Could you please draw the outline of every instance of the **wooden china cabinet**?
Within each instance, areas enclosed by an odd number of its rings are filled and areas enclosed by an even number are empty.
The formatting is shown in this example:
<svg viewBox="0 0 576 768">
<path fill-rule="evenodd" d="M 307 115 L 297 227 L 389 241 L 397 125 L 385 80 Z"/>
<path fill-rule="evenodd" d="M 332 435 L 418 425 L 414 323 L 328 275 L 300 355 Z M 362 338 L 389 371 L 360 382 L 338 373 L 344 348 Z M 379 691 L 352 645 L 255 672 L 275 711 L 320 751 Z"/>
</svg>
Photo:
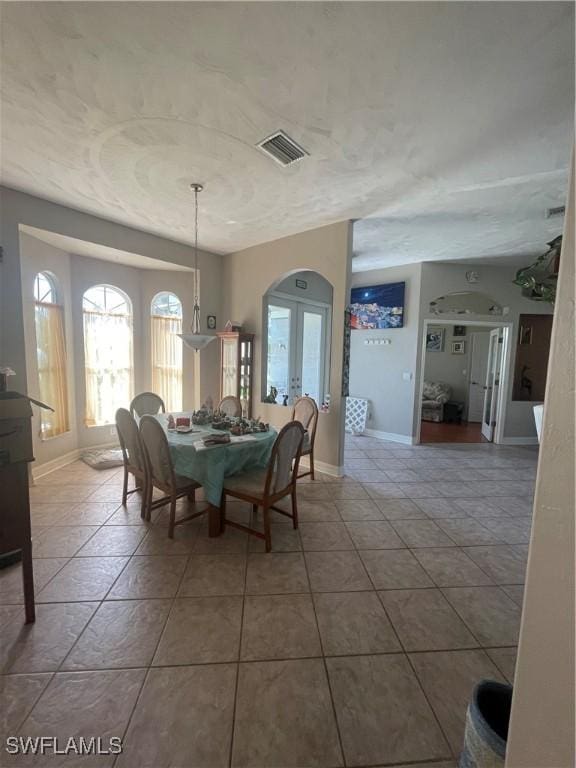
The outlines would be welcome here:
<svg viewBox="0 0 576 768">
<path fill-rule="evenodd" d="M 250 419 L 252 415 L 253 371 L 254 334 L 239 332 L 224 332 L 217 333 L 220 340 L 221 353 L 220 398 L 232 395 L 237 397 L 241 400 L 243 416 Z"/>
</svg>

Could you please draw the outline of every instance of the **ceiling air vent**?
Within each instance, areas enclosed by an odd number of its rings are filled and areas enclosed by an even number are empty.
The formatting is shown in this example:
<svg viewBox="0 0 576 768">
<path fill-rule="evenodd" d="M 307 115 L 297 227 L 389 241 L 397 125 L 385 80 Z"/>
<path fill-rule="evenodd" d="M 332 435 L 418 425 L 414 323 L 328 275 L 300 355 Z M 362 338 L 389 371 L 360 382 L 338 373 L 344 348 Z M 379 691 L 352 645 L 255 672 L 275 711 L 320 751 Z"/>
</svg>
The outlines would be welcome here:
<svg viewBox="0 0 576 768">
<path fill-rule="evenodd" d="M 565 213 L 565 206 L 558 206 L 556 207 L 552 207 L 547 209 L 546 214 L 546 218 L 549 218 L 564 215 Z"/>
<path fill-rule="evenodd" d="M 283 166 L 287 166 L 302 159 L 309 154 L 283 131 L 278 131 L 257 144 L 260 149 L 271 157 L 277 162 Z"/>
</svg>

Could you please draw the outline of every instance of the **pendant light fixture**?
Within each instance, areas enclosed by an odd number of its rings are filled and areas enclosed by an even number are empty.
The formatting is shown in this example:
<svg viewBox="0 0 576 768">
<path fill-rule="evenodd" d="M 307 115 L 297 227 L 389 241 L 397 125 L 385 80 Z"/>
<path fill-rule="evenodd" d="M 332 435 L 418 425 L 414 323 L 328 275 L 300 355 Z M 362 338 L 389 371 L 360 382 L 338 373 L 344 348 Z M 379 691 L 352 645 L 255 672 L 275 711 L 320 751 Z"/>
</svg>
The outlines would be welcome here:
<svg viewBox="0 0 576 768">
<path fill-rule="evenodd" d="M 196 183 L 192 183 L 191 188 L 194 193 L 195 211 L 195 229 L 194 250 L 195 254 L 194 275 L 194 297 L 193 318 L 190 333 L 177 334 L 187 346 L 197 351 L 199 351 L 206 347 L 216 336 L 200 333 L 200 314 L 198 282 L 198 195 L 203 189 L 203 185 Z"/>
</svg>

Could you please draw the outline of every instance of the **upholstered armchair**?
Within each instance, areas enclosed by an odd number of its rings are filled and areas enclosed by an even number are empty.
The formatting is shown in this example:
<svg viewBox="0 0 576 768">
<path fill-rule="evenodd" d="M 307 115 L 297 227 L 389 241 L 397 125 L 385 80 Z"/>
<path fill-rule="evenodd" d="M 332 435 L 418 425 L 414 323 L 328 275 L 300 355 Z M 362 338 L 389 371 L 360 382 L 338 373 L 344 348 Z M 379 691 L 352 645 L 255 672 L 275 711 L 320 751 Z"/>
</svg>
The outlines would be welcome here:
<svg viewBox="0 0 576 768">
<path fill-rule="evenodd" d="M 449 385 L 441 382 L 434 382 L 424 381 L 422 401 L 422 421 L 442 422 L 444 417 L 444 404 L 451 398 L 451 389 Z"/>
</svg>

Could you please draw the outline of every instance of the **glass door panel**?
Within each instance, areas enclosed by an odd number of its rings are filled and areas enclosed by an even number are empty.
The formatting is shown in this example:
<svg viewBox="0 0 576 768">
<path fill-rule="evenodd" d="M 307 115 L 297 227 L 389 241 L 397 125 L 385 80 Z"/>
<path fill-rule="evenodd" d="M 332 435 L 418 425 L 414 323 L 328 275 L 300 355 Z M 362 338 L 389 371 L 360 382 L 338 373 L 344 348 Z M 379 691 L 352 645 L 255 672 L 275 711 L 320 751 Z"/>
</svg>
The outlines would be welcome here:
<svg viewBox="0 0 576 768">
<path fill-rule="evenodd" d="M 324 364 L 323 331 L 323 313 L 302 309 L 302 316 L 301 383 L 298 394 L 305 394 L 311 397 L 319 404 L 323 401 L 322 388 L 322 375 Z"/>
<path fill-rule="evenodd" d="M 273 386 L 278 393 L 277 402 L 281 403 L 283 396 L 291 394 L 290 383 L 291 371 L 293 367 L 291 363 L 291 340 L 293 316 L 292 308 L 286 304 L 273 303 L 268 305 L 267 376 L 267 395 Z"/>
</svg>

